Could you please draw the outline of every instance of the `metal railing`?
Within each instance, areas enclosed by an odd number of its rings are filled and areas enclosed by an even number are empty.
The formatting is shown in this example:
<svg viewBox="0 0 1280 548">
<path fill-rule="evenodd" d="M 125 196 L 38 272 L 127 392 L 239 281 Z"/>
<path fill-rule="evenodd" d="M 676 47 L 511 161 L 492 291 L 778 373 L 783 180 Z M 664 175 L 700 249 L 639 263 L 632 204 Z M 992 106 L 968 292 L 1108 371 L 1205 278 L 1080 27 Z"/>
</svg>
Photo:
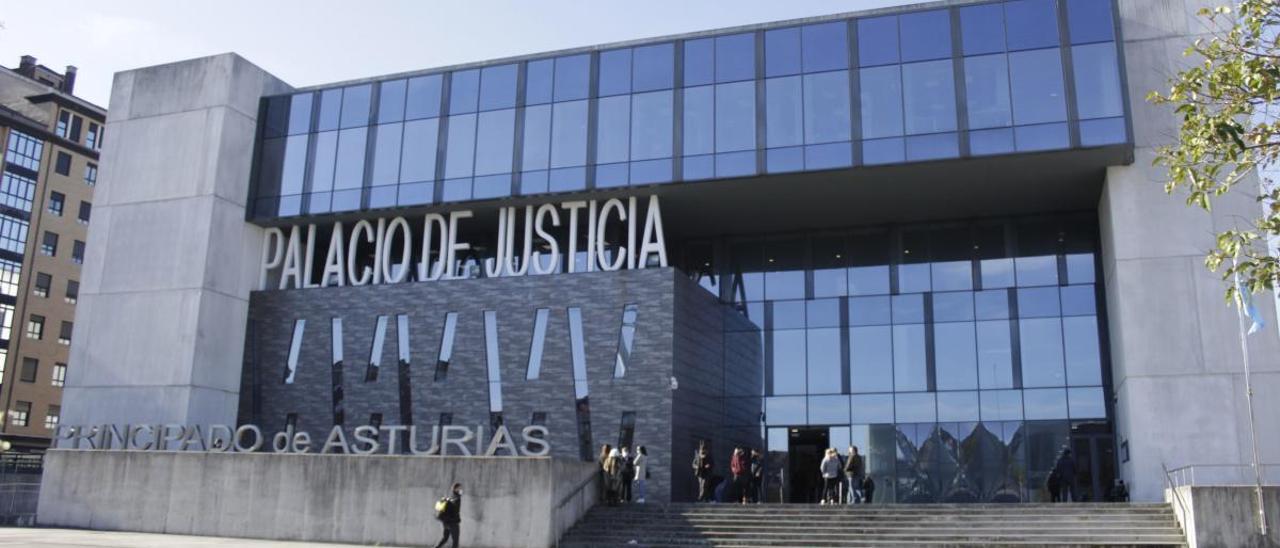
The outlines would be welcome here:
<svg viewBox="0 0 1280 548">
<path fill-rule="evenodd" d="M 0 485 L 0 524 L 9 525 L 34 525 L 40 488 L 40 483 L 9 483 Z"/>
<path fill-rule="evenodd" d="M 1172 488 L 1187 486 L 1243 486 L 1252 487 L 1257 484 L 1253 466 L 1248 464 L 1193 464 L 1166 471 L 1168 482 Z M 1280 486 L 1280 464 L 1261 464 L 1260 469 L 1263 486 Z"/>
</svg>

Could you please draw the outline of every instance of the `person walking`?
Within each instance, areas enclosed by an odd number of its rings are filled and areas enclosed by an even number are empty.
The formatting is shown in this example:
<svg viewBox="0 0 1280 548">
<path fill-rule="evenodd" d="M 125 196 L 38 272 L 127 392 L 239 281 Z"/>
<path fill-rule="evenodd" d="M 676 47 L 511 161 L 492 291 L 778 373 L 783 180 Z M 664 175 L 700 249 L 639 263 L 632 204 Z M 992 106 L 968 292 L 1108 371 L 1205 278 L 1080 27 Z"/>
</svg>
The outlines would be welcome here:
<svg viewBox="0 0 1280 548">
<path fill-rule="evenodd" d="M 750 460 L 750 471 L 751 475 L 750 484 L 750 498 L 752 503 L 759 503 L 763 498 L 761 492 L 763 484 L 763 462 L 760 452 L 752 448 Z"/>
<path fill-rule="evenodd" d="M 735 449 L 731 459 L 730 467 L 732 475 L 732 482 L 733 492 L 730 498 L 743 504 L 748 502 L 749 483 L 750 463 L 744 448 L 740 447 Z"/>
<path fill-rule="evenodd" d="M 612 449 L 607 457 L 603 468 L 605 485 L 606 499 L 607 506 L 616 506 L 620 499 L 622 475 L 623 475 L 620 453 L 617 449 Z"/>
<path fill-rule="evenodd" d="M 1055 471 L 1058 475 L 1059 479 L 1059 491 L 1061 500 L 1065 502 L 1075 502 L 1077 497 L 1076 488 L 1076 462 L 1070 449 L 1064 449 L 1055 466 Z"/>
<path fill-rule="evenodd" d="M 707 448 L 705 441 L 701 441 L 693 461 L 693 468 L 698 486 L 698 502 L 705 502 L 709 501 L 712 495 L 712 491 L 711 479 L 714 468 L 714 461 Z"/>
<path fill-rule="evenodd" d="M 434 546 L 438 548 L 443 548 L 448 541 L 452 540 L 452 548 L 458 548 L 460 540 L 460 512 L 462 492 L 462 483 L 454 483 L 451 488 L 450 494 L 437 503 L 437 519 L 441 522 L 443 529 L 441 540 Z"/>
<path fill-rule="evenodd" d="M 867 475 L 862 485 L 863 497 L 865 504 L 869 504 L 873 503 L 874 494 L 876 486 L 875 482 L 870 475 Z"/>
<path fill-rule="evenodd" d="M 841 463 L 837 451 L 833 448 L 828 448 L 820 465 L 820 469 L 823 480 L 823 492 L 821 504 L 835 504 L 839 498 L 838 487 L 841 468 Z"/>
<path fill-rule="evenodd" d="M 636 496 L 636 502 L 640 504 L 644 504 L 646 499 L 646 491 L 648 475 L 647 462 L 647 451 L 645 446 L 638 446 L 637 451 L 632 463 L 634 471 L 634 478 L 632 479 Z"/>
<path fill-rule="evenodd" d="M 632 461 L 632 457 L 627 446 L 622 446 L 620 453 L 621 476 L 620 487 L 620 501 L 630 503 L 632 500 L 632 481 L 635 474 L 634 465 Z"/>
<path fill-rule="evenodd" d="M 861 503 L 863 495 L 862 484 L 863 477 L 865 473 L 865 468 L 863 456 L 859 454 L 857 446 L 850 445 L 848 457 L 845 462 L 844 471 L 848 487 L 848 504 Z"/>
</svg>

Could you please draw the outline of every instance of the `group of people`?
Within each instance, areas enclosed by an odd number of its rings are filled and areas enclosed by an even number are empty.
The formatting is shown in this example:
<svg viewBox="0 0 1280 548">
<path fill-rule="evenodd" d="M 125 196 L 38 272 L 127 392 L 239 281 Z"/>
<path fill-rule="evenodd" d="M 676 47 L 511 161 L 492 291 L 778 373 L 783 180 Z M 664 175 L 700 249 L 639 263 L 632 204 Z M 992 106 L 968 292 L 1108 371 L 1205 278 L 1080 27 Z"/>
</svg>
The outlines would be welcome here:
<svg viewBox="0 0 1280 548">
<path fill-rule="evenodd" d="M 633 456 L 628 447 L 615 448 L 606 443 L 602 448 L 598 464 L 602 474 L 602 497 L 607 505 L 614 506 L 622 502 L 632 502 L 634 497 L 634 502 L 644 504 L 646 496 L 646 481 L 649 477 L 647 462 L 647 449 L 643 446 L 638 446 Z"/>
<path fill-rule="evenodd" d="M 874 497 L 875 482 L 866 472 L 865 460 L 856 446 L 850 445 L 847 456 L 842 456 L 835 448 L 828 448 L 820 465 L 820 470 L 823 480 L 823 489 L 820 503 L 824 505 L 846 503 L 850 504 L 871 503 Z M 841 487 L 842 483 L 847 488 L 842 491 Z"/>
<path fill-rule="evenodd" d="M 739 502 L 743 504 L 759 502 L 761 489 L 763 482 L 763 459 L 760 451 L 740 446 L 734 448 L 730 458 L 730 477 L 727 481 L 715 475 L 715 467 L 714 460 L 705 442 L 700 442 L 692 463 L 693 472 L 698 484 L 698 502 Z"/>
</svg>

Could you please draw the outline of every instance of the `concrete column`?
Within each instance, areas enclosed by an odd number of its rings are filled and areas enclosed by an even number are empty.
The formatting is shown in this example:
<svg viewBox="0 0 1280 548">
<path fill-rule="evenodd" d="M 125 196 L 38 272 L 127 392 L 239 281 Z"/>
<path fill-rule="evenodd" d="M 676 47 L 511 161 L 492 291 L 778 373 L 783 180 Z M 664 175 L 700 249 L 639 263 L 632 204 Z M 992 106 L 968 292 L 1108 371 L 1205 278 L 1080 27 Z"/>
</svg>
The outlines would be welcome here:
<svg viewBox="0 0 1280 548">
<path fill-rule="evenodd" d="M 262 230 L 244 221 L 259 97 L 291 90 L 286 84 L 233 53 L 122 72 L 115 75 L 95 205 L 83 272 L 63 408 L 63 424 L 186 423 L 234 423 L 236 416 L 249 293 L 255 280 Z"/>
<path fill-rule="evenodd" d="M 1246 193 L 1256 189 L 1256 179 L 1241 183 L 1238 194 L 1218 199 L 1211 214 L 1184 204 L 1185 195 L 1164 194 L 1165 170 L 1151 165 L 1157 147 L 1174 139 L 1179 122 L 1171 108 L 1151 106 L 1144 99 L 1150 90 L 1168 90 L 1168 79 L 1192 62 L 1181 53 L 1205 28 L 1195 11 L 1212 3 L 1192 0 L 1124 0 L 1119 2 L 1136 147 L 1134 164 L 1109 168 L 1099 207 L 1116 406 L 1120 470 L 1136 500 L 1162 500 L 1163 486 L 1162 462 L 1171 468 L 1195 464 L 1248 465 L 1252 455 L 1236 311 L 1224 301 L 1225 282 L 1204 267 L 1202 258 L 1214 245 L 1214 235 L 1260 213 L 1259 207 Z M 1266 329 L 1249 338 L 1262 462 L 1280 463 L 1280 340 L 1275 329 Z M 1258 306 L 1274 326 L 1275 307 Z M 1259 295 L 1256 302 L 1266 305 L 1273 295 Z"/>
</svg>

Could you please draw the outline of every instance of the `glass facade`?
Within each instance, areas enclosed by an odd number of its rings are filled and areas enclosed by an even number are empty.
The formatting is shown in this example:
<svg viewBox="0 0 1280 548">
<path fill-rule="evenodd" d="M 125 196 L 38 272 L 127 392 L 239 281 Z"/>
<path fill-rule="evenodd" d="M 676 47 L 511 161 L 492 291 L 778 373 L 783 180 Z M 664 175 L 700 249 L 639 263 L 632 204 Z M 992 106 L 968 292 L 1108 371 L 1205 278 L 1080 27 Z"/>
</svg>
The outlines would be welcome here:
<svg viewBox="0 0 1280 548">
<path fill-rule="evenodd" d="M 688 243 L 682 268 L 750 322 L 726 321 L 725 344 L 753 346 L 762 358 L 763 394 L 742 394 L 726 379 L 727 406 L 763 404 L 762 424 L 735 426 L 766 429 L 771 453 L 786 456 L 790 433 L 800 429 L 821 430 L 831 447 L 857 446 L 868 458 L 868 470 L 878 484 L 877 499 L 904 502 L 1047 501 L 1043 485 L 1059 454 L 1076 430 L 1107 431 L 1108 374 L 1102 336 L 1105 331 L 1095 218 L 1088 214 L 953 223 L 862 228 L 845 231 Z"/>
<path fill-rule="evenodd" d="M 542 58 L 308 91 L 264 99 L 256 155 L 253 216 L 261 219 L 619 187 L 1128 143 L 1112 0 L 1012 0 L 701 37 Z"/>
</svg>

